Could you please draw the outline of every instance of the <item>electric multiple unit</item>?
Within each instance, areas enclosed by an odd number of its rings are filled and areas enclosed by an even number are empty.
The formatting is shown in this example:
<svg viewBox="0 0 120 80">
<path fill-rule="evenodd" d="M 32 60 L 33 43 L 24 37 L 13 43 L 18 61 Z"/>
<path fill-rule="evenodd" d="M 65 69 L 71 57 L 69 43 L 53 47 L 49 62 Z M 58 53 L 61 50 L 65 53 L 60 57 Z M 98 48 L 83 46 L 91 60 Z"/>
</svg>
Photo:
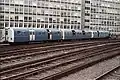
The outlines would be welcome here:
<svg viewBox="0 0 120 80">
<path fill-rule="evenodd" d="M 1 29 L 0 32 L 0 42 L 4 42 L 5 41 L 9 43 L 22 43 L 37 42 L 45 41 L 54 40 L 70 40 L 85 39 L 100 38 L 106 38 L 110 37 L 110 35 L 109 31 L 98 31 L 82 30 L 77 30 L 63 29 L 57 30 L 59 29 L 50 29 L 42 28 L 38 28 L 32 29 L 34 28 L 29 29 L 25 28 L 10 28 L 6 30 L 5 29 Z"/>
</svg>

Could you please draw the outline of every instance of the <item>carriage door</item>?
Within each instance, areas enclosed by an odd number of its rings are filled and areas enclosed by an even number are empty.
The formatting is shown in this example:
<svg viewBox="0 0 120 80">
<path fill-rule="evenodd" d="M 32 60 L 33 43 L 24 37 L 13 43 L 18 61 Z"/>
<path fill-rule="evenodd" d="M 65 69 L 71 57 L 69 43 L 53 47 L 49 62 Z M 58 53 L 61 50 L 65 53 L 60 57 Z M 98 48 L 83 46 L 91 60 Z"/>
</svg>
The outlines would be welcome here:
<svg viewBox="0 0 120 80">
<path fill-rule="evenodd" d="M 72 34 L 75 40 L 76 37 L 76 33 L 75 30 L 72 30 Z"/>
<path fill-rule="evenodd" d="M 97 30 L 98 36 L 99 38 L 100 35 L 99 30 L 98 32 Z"/>
<path fill-rule="evenodd" d="M 48 40 L 52 40 L 52 32 L 51 34 L 50 30 L 47 29 L 48 35 Z"/>
<path fill-rule="evenodd" d="M 33 30 L 29 30 L 29 35 L 30 39 L 29 37 L 30 41 L 34 41 L 35 39 L 35 31 Z"/>
</svg>

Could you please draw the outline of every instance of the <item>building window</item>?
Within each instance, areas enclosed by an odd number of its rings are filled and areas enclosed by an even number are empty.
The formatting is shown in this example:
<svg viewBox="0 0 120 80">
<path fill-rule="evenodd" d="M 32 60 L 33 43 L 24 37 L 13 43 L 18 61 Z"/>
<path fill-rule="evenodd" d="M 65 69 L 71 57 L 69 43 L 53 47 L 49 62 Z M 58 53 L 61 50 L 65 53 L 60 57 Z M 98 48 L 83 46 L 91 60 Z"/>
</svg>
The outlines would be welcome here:
<svg viewBox="0 0 120 80">
<path fill-rule="evenodd" d="M 15 16 L 15 20 L 18 20 L 18 16 Z"/>
<path fill-rule="evenodd" d="M 89 28 L 89 26 L 85 26 L 84 28 Z"/>
<path fill-rule="evenodd" d="M 9 22 L 5 22 L 5 27 L 9 27 Z"/>
<path fill-rule="evenodd" d="M 49 18 L 49 22 L 51 23 L 52 22 L 52 18 Z"/>
<path fill-rule="evenodd" d="M 44 28 L 44 24 L 41 24 L 41 28 Z"/>
<path fill-rule="evenodd" d="M 45 24 L 45 28 L 48 28 L 48 24 Z"/>
<path fill-rule="evenodd" d="M 4 2 L 4 0 L 0 0 L 0 2 Z"/>
<path fill-rule="evenodd" d="M 27 27 L 27 23 L 24 23 L 24 27 Z"/>
<path fill-rule="evenodd" d="M 90 5 L 90 1 L 85 1 L 85 3 L 89 3 Z"/>
<path fill-rule="evenodd" d="M 90 10 L 90 7 L 85 7 L 85 9 Z"/>
<path fill-rule="evenodd" d="M 28 18 L 26 17 L 24 17 L 24 19 L 26 22 Z"/>
<path fill-rule="evenodd" d="M 23 24 L 21 23 L 19 23 L 19 27 L 23 27 Z"/>
<path fill-rule="evenodd" d="M 49 28 L 52 28 L 52 25 L 49 25 Z"/>
<path fill-rule="evenodd" d="M 57 25 L 57 30 L 59 27 L 59 25 Z"/>
<path fill-rule="evenodd" d="M 29 27 L 31 27 L 33 25 L 29 23 L 28 26 Z"/>
<path fill-rule="evenodd" d="M 4 22 L 0 22 L 0 29 L 3 28 L 4 28 Z"/>
<path fill-rule="evenodd" d="M 10 27 L 14 27 L 14 23 L 12 21 L 10 24 Z"/>
<path fill-rule="evenodd" d="M 71 29 L 73 29 L 73 25 L 71 25 Z"/>
<path fill-rule="evenodd" d="M 18 27 L 18 23 L 15 23 L 15 27 Z"/>
<path fill-rule="evenodd" d="M 0 14 L 0 19 L 4 19 L 4 14 Z"/>
<path fill-rule="evenodd" d="M 89 13 L 85 13 L 85 16 L 90 16 L 90 14 Z"/>
<path fill-rule="evenodd" d="M 85 22 L 89 22 L 90 21 L 85 19 Z"/>
<path fill-rule="evenodd" d="M 36 24 L 33 24 L 33 28 L 37 27 L 36 26 Z"/>
</svg>

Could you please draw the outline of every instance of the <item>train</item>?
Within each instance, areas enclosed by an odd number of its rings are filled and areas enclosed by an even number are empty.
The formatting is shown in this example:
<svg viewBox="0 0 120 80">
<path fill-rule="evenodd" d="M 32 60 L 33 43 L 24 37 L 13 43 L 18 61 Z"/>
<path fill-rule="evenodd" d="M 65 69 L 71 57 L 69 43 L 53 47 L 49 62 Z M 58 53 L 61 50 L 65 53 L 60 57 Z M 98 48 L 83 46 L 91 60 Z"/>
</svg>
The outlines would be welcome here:
<svg viewBox="0 0 120 80">
<path fill-rule="evenodd" d="M 28 43 L 35 42 L 50 41 L 54 41 L 58 40 L 56 41 L 65 40 L 75 40 L 90 39 L 94 39 L 105 38 L 109 38 L 110 36 L 110 32 L 108 31 L 98 31 L 86 30 L 82 30 L 66 29 L 54 29 L 38 28 L 11 28 L 7 29 L 6 30 L 4 29 L 2 30 L 1 28 L 0 33 L 1 33 L 0 40 L 2 42 L 7 42 L 11 44 L 14 43 Z"/>
</svg>

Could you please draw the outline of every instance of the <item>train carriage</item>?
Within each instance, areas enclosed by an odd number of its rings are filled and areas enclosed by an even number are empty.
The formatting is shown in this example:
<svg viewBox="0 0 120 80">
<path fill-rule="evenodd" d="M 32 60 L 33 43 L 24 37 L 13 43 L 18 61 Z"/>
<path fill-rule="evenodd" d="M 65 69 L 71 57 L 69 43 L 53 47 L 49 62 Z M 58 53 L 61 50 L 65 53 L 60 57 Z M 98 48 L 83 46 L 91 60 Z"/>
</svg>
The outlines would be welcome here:
<svg viewBox="0 0 120 80">
<path fill-rule="evenodd" d="M 29 42 L 29 30 L 25 28 L 11 28 L 9 29 L 8 30 L 8 37 L 7 41 L 10 43 L 20 43 Z"/>
<path fill-rule="evenodd" d="M 63 40 L 70 40 L 75 39 L 75 31 L 66 29 L 61 29 L 62 39 Z"/>
<path fill-rule="evenodd" d="M 47 30 L 42 28 L 43 29 L 39 29 L 37 28 L 35 29 L 29 29 L 29 34 L 30 40 L 28 41 L 32 42 L 36 42 L 48 40 L 48 34 Z"/>
<path fill-rule="evenodd" d="M 99 31 L 92 31 L 91 30 L 92 34 L 91 38 L 96 39 L 94 38 L 99 38 Z"/>
<path fill-rule="evenodd" d="M 58 30 L 60 29 L 53 29 L 37 28 L 30 28 L 32 29 L 28 28 L 9 28 L 5 30 L 4 28 L 4 30 L 0 29 L 0 41 L 4 40 L 5 41 L 9 42 L 10 43 L 19 43 L 34 42 L 48 41 L 63 40 L 69 40 L 84 39 L 99 38 L 106 38 L 110 37 L 110 35 L 109 31 L 99 31 L 83 30 L 78 30 L 64 29 Z"/>
<path fill-rule="evenodd" d="M 90 39 L 92 36 L 92 32 L 88 30 L 82 30 L 82 39 Z"/>
<path fill-rule="evenodd" d="M 82 39 L 83 33 L 82 35 L 82 30 L 75 30 L 76 34 L 76 39 Z"/>
<path fill-rule="evenodd" d="M 57 29 L 47 29 L 48 33 L 48 39 L 51 40 L 61 40 L 61 31 Z"/>
<path fill-rule="evenodd" d="M 109 31 L 99 31 L 99 38 L 108 38 L 110 35 Z"/>
</svg>

